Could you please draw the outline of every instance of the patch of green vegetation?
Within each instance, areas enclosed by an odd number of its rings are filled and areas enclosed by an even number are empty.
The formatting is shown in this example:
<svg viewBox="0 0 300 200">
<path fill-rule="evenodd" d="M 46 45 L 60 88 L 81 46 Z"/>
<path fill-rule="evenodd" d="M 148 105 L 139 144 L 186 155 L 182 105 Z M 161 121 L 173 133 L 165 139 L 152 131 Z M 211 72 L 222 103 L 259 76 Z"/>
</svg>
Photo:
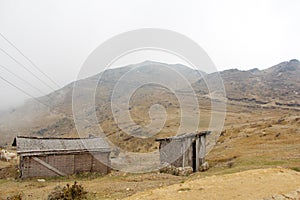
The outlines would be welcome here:
<svg viewBox="0 0 300 200">
<path fill-rule="evenodd" d="M 282 167 L 295 166 L 297 162 L 298 163 L 299 163 L 299 159 L 291 160 L 277 160 L 271 157 L 265 156 L 250 156 L 248 157 L 238 158 L 234 160 L 234 164 L 230 168 L 228 165 L 229 162 L 212 162 L 212 168 L 205 172 L 197 173 L 199 177 L 204 177 L 214 175 L 219 175 L 230 174 L 243 171 L 255 169 L 260 169 L 273 167 L 282 166 Z M 300 168 L 293 169 L 296 171 Z M 208 162 L 210 162 L 209 159 Z"/>
<path fill-rule="evenodd" d="M 10 181 L 7 181 L 9 180 L 4 179 L 0 179 L 0 184 L 4 184 Z"/>
<path fill-rule="evenodd" d="M 262 164 L 266 165 L 275 166 L 286 164 L 286 161 L 280 160 L 268 160 L 270 161 L 266 161 L 266 162 Z"/>
<path fill-rule="evenodd" d="M 287 163 L 287 161 L 285 160 L 274 160 L 271 158 L 266 157 L 262 156 L 258 156 L 254 157 L 250 157 L 246 159 L 240 160 L 236 163 L 241 166 L 246 166 L 259 167 L 261 168 L 273 166 L 273 167 L 280 166 L 281 166 Z"/>
<path fill-rule="evenodd" d="M 290 169 L 294 170 L 295 171 L 300 172 L 300 168 L 298 167 L 291 167 Z"/>
<path fill-rule="evenodd" d="M 101 177 L 105 176 L 104 175 L 100 173 L 92 172 L 94 173 L 86 172 L 85 173 L 81 173 L 73 175 L 72 178 L 74 178 L 78 180 L 90 180 L 95 179 Z"/>
</svg>

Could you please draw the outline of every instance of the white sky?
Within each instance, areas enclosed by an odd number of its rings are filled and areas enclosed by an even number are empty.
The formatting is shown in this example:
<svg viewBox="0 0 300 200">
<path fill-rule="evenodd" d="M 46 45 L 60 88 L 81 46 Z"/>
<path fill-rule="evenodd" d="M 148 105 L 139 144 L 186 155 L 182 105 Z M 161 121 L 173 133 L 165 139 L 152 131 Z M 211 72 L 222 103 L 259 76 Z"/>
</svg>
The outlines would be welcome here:
<svg viewBox="0 0 300 200">
<path fill-rule="evenodd" d="M 0 32 L 12 42 L 26 55 L 31 59 L 46 73 L 62 86 L 74 81 L 83 62 L 94 49 L 103 42 L 113 36 L 126 31 L 142 28 L 158 28 L 169 29 L 183 34 L 195 41 L 207 52 L 219 70 L 233 68 L 246 69 L 255 68 L 264 69 L 283 61 L 299 58 L 300 46 L 300 28 L 299 24 L 300 18 L 300 1 L 296 0 L 208 0 L 204 1 L 196 0 L 192 1 L 184 0 L 111 0 L 107 1 L 101 0 L 93 1 L 79 0 L 28 0 L 24 1 L 6 0 L 0 0 Z M 0 80 L 0 90 L 1 94 L 0 109 L 14 106 L 28 97 Z M 0 65 L 5 65 L 13 71 L 37 86 L 46 93 L 51 91 L 29 75 L 0 51 Z M 17 80 L 0 68 L 0 75 L 8 79 L 36 97 L 39 93 Z M 31 69 L 29 64 L 12 48 L 0 37 L 0 46 Z M 145 58 L 136 56 L 132 63 L 141 61 Z M 177 60 L 166 59 L 165 62 L 177 62 Z M 156 59 L 155 55 L 147 60 Z"/>
</svg>

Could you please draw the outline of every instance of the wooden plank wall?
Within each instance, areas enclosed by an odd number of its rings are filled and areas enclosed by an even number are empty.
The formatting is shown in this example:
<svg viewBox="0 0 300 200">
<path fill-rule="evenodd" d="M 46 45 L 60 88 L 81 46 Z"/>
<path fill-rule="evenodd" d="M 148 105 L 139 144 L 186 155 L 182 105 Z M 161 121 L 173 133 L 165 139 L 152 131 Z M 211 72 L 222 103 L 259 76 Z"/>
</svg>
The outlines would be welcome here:
<svg viewBox="0 0 300 200">
<path fill-rule="evenodd" d="M 199 166 L 205 162 L 206 150 L 206 137 L 204 134 L 203 136 L 192 138 L 184 138 L 180 140 L 164 140 L 160 141 L 160 157 L 161 163 L 167 163 L 171 164 L 176 167 L 186 167 L 188 166 L 193 167 L 193 162 L 196 162 L 195 165 L 196 168 L 195 171 L 199 171 Z M 193 161 L 193 151 L 196 151 L 196 157 L 195 161 Z M 196 148 L 194 150 L 193 147 L 193 142 L 197 143 L 196 144 Z"/>
<path fill-rule="evenodd" d="M 46 165 L 41 164 L 44 162 L 49 165 L 61 172 L 68 175 L 76 173 L 89 172 L 99 172 L 105 174 L 110 173 L 110 168 L 105 164 L 109 164 L 109 153 L 104 153 L 100 152 L 94 154 L 97 154 L 98 158 L 94 158 L 94 156 L 87 152 L 85 153 L 76 154 L 58 155 L 37 156 L 35 157 L 39 159 L 34 159 L 34 157 L 30 157 L 26 156 L 26 157 L 21 156 L 20 168 L 21 170 L 21 178 L 36 177 L 55 176 L 59 176 L 60 174 L 55 172 L 55 170 L 51 170 L 51 168 Z M 36 161 L 41 160 L 42 162 Z M 101 163 L 104 161 L 105 163 Z"/>
</svg>

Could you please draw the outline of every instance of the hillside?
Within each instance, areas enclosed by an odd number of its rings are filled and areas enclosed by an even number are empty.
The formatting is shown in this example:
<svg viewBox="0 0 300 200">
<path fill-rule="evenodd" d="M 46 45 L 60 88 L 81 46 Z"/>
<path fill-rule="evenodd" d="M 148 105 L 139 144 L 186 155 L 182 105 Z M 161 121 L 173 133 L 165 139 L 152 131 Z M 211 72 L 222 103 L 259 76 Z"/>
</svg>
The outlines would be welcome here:
<svg viewBox="0 0 300 200">
<path fill-rule="evenodd" d="M 199 172 L 187 177 L 180 177 L 156 172 L 136 174 L 115 171 L 106 176 L 91 174 L 76 175 L 68 177 L 46 179 L 46 182 L 39 182 L 35 179 L 25 180 L 14 179 L 17 173 L 17 163 L 0 161 L 0 199 L 4 199 L 17 192 L 22 193 L 25 199 L 45 199 L 50 192 L 58 185 L 63 186 L 76 180 L 80 182 L 87 190 L 93 199 L 122 199 L 127 197 L 131 199 L 159 199 L 163 197 L 171 199 L 183 199 L 187 196 L 191 199 L 219 199 L 220 195 L 224 199 L 288 199 L 299 193 L 300 147 L 300 109 L 296 103 L 299 98 L 295 92 L 290 92 L 292 88 L 299 92 L 298 65 L 293 66 L 297 61 L 285 62 L 265 70 L 254 69 L 249 71 L 229 70 L 221 72 L 227 92 L 227 108 L 224 128 L 214 148 L 209 151 L 206 158 L 210 165 L 210 169 L 205 172 Z M 6 141 L 10 145 L 13 136 L 19 134 L 27 134 L 39 136 L 72 137 L 77 137 L 72 115 L 72 98 L 73 83 L 40 99 L 47 103 L 49 107 L 38 104 L 34 101 L 27 102 L 24 106 L 0 117 L 1 142 Z M 103 81 L 96 92 L 96 108 L 99 122 L 109 139 L 118 146 L 126 150 L 138 152 L 148 152 L 157 149 L 156 137 L 142 138 L 134 138 L 121 131 L 115 122 L 107 102 L 110 98 L 112 89 L 124 72 L 128 72 L 133 66 L 104 71 Z M 131 99 L 129 107 L 131 116 L 137 124 L 146 125 L 150 122 L 149 110 L 152 105 L 158 103 L 164 106 L 168 115 L 164 128 L 160 131 L 159 136 L 164 136 L 175 133 L 180 123 L 179 102 L 172 92 L 165 87 L 153 84 L 148 84 L 136 90 Z M 209 97 L 201 85 L 203 80 L 194 79 L 199 73 L 180 65 L 181 70 L 187 70 L 188 75 L 195 73 L 190 79 L 193 86 L 198 88 L 197 95 L 201 112 L 200 129 L 207 129 L 211 118 L 210 101 Z M 91 90 L 91 86 L 97 81 L 98 75 L 79 81 L 79 88 L 84 92 Z M 92 107 L 84 104 L 86 96 L 75 96 L 80 101 L 77 105 L 89 119 Z M 144 66 L 139 72 L 152 76 L 166 73 L 162 70 L 156 73 L 155 67 Z M 270 87 L 275 91 L 285 91 L 286 95 L 276 99 L 277 92 L 268 93 L 261 89 Z M 128 167 L 136 167 L 136 162 L 129 156 L 122 164 Z M 84 127 L 86 135 L 93 134 L 98 124 Z M 155 155 L 147 160 L 142 161 L 147 164 L 159 161 L 159 156 Z M 145 79 L 148 75 L 143 75 L 141 79 L 131 80 L 124 84 L 134 84 Z M 216 74 L 203 74 L 208 80 L 213 81 Z M 254 80 L 259 80 L 260 88 L 253 88 L 252 84 L 257 84 Z M 192 120 L 196 113 L 191 110 L 188 120 Z M 112 158 L 112 163 L 117 163 L 118 159 L 124 157 Z M 293 104 L 283 105 L 285 99 Z M 243 88 L 244 80 L 249 84 Z M 275 97 L 270 98 L 264 92 Z M 176 81 L 171 76 L 166 78 Z M 136 133 L 143 132 L 137 128 Z M 276 78 L 275 74 L 281 74 Z M 184 87 L 179 90 L 184 91 Z"/>
<path fill-rule="evenodd" d="M 229 100 L 233 100 L 251 102 L 255 102 L 261 104 L 268 104 L 268 103 L 280 105 L 296 106 L 300 107 L 300 81 L 299 77 L 300 71 L 300 62 L 294 59 L 288 62 L 283 62 L 270 68 L 264 70 L 252 69 L 247 71 L 243 71 L 236 69 L 225 70 L 219 73 L 222 78 L 226 89 L 226 95 Z M 195 89 L 204 94 L 208 93 L 204 79 L 199 79 L 193 86 Z M 205 76 L 209 84 L 213 84 L 216 77 L 216 73 L 212 73 Z"/>
<path fill-rule="evenodd" d="M 76 84 L 77 88 L 80 92 L 80 96 L 74 96 L 77 103 L 76 107 L 83 112 L 88 120 L 94 108 L 87 103 L 87 93 L 93 89 L 92 86 L 99 84 L 95 93 L 97 117 L 99 121 L 86 128 L 84 131 L 86 135 L 93 134 L 99 123 L 104 127 L 104 131 L 114 140 L 115 135 L 121 135 L 116 143 L 126 147 L 124 140 L 128 140 L 129 136 L 120 133 L 119 129 L 114 122 L 112 114 L 110 111 L 110 105 L 109 100 L 111 97 L 113 89 L 118 82 L 122 85 L 137 85 L 146 79 L 151 80 L 152 75 L 162 80 L 168 80 L 173 83 L 181 85 L 177 79 L 179 74 L 185 77 L 191 84 L 197 80 L 204 72 L 197 71 L 179 64 L 171 65 L 148 61 L 139 64 L 108 70 L 89 78 L 77 81 Z M 33 100 L 26 103 L 22 106 L 1 117 L 0 118 L 0 133 L 3 139 L 1 142 L 10 142 L 13 137 L 19 134 L 24 135 L 67 137 L 78 137 L 74 124 L 72 116 L 72 102 L 73 88 L 74 82 L 63 88 L 46 96 L 38 98 L 46 105 L 39 104 Z M 141 116 L 140 110 L 144 110 L 144 107 L 149 107 L 154 103 L 163 103 L 169 113 L 178 108 L 175 96 L 165 88 L 158 85 L 146 85 L 137 89 L 131 102 L 134 104 L 131 113 L 137 117 L 136 122 L 145 124 L 149 119 L 148 112 L 144 112 Z M 149 141 L 144 141 L 138 140 L 133 142 L 132 146 L 137 147 L 137 152 L 140 145 L 144 146 L 143 149 L 149 149 Z M 133 71 L 133 74 L 140 74 L 140 77 L 126 78 L 128 79 L 119 81 L 123 74 Z M 150 98 L 144 99 L 151 94 L 156 98 Z M 178 122 L 170 122 L 171 119 L 166 122 L 175 124 Z M 101 83 L 97 82 L 101 76 Z M 167 66 L 163 69 L 161 65 Z M 154 138 L 149 139 L 153 142 Z M 126 89 L 122 92 L 126 93 Z M 18 123 L 13 122 L 18 121 Z"/>
<path fill-rule="evenodd" d="M 93 108 L 91 105 L 87 104 L 86 93 L 93 89 L 92 85 L 98 85 L 95 95 L 96 113 L 99 121 L 84 128 L 84 134 L 87 136 L 94 133 L 99 123 L 109 139 L 119 146 L 135 151 L 140 152 L 151 151 L 157 147 L 154 144 L 154 136 L 146 139 L 133 138 L 121 131 L 114 120 L 109 102 L 112 92 L 118 81 L 125 73 L 131 72 L 135 75 L 140 73 L 140 76 L 136 76 L 119 81 L 119 85 L 128 85 L 135 86 L 152 77 L 158 77 L 158 80 L 166 80 L 182 90 L 186 89 L 178 86 L 183 85 L 180 81 L 177 75 L 172 73 L 165 68 L 161 67 L 163 65 L 170 69 L 175 69 L 175 71 L 184 76 L 193 87 L 197 93 L 199 102 L 202 109 L 202 120 L 199 128 L 204 129 L 208 127 L 210 116 L 210 102 L 207 98 L 208 90 L 201 76 L 205 76 L 206 81 L 213 85 L 217 77 L 216 73 L 209 74 L 191 69 L 183 65 L 171 65 L 149 61 L 120 68 L 112 69 L 86 79 L 80 80 L 76 82 L 77 87 L 81 91 L 81 95 L 74 97 L 77 103 L 76 107 L 83 112 L 87 119 L 90 118 Z M 222 71 L 220 74 L 224 82 L 225 87 L 228 100 L 239 102 L 244 102 L 246 106 L 250 103 L 256 103 L 261 105 L 284 106 L 295 108 L 299 108 L 300 81 L 298 77 L 300 70 L 300 65 L 298 60 L 291 60 L 261 71 L 257 69 L 242 71 L 235 69 Z M 71 137 L 78 137 L 72 117 L 72 105 L 73 83 L 59 90 L 48 95 L 38 99 L 48 106 L 40 104 L 33 100 L 14 110 L 7 114 L 0 115 L 0 125 L 1 143 L 11 142 L 13 137 L 17 135 L 25 135 Z M 157 103 L 165 107 L 168 116 L 164 127 L 159 134 L 165 136 L 176 131 L 180 123 L 179 105 L 175 95 L 166 88 L 159 85 L 149 84 L 137 89 L 130 101 L 131 105 L 130 112 L 134 121 L 141 126 L 147 125 L 150 121 L 148 110 L 152 105 Z M 98 84 L 99 77 L 101 77 L 101 83 Z M 124 94 L 127 92 L 124 86 Z M 135 130 L 138 132 L 142 130 Z"/>
</svg>

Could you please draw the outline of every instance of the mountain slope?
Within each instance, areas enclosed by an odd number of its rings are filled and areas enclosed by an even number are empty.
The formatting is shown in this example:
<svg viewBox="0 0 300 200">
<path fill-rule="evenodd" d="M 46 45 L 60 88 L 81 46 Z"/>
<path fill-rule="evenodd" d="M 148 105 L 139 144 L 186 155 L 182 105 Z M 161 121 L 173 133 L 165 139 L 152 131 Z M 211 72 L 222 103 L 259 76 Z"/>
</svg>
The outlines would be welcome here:
<svg viewBox="0 0 300 200">
<path fill-rule="evenodd" d="M 226 94 L 228 99 L 233 100 L 237 100 L 252 101 L 263 104 L 272 103 L 282 105 L 296 106 L 300 106 L 300 81 L 299 77 L 300 73 L 300 62 L 297 60 L 292 60 L 288 62 L 283 62 L 277 65 L 262 71 L 255 69 L 250 70 L 246 71 L 242 71 L 237 69 L 233 69 L 227 70 L 220 72 L 220 75 L 223 80 L 226 90 Z M 192 85 L 195 89 L 204 94 L 208 94 L 209 93 L 206 87 L 205 80 L 201 79 Z M 216 72 L 211 74 L 207 74 L 205 78 L 208 84 L 213 84 L 216 78 Z"/>
<path fill-rule="evenodd" d="M 84 127 L 85 136 L 96 133 L 99 123 L 112 141 L 124 148 L 128 147 L 137 151 L 147 151 L 156 148 L 153 144 L 154 142 L 154 137 L 145 140 L 134 138 L 120 130 L 112 114 L 110 103 L 112 92 L 117 83 L 124 86 L 130 85 L 137 86 L 152 77 L 162 81 L 166 80 L 180 89 L 184 89 L 185 80 L 179 79 L 177 73 L 181 74 L 192 85 L 203 105 L 207 110 L 201 123 L 203 129 L 209 124 L 210 114 L 209 115 L 210 102 L 205 96 L 216 91 L 208 91 L 203 76 L 209 84 L 214 85 L 219 75 L 218 73 L 206 74 L 200 71 L 197 71 L 180 64 L 171 65 L 149 61 L 120 68 L 111 69 L 91 77 L 76 82 L 77 89 L 82 92 L 77 96 L 73 96 L 76 100 L 76 108 L 84 113 L 87 120 L 91 119 L 94 107 L 86 103 L 88 98 L 87 93 L 94 90 L 93 86 L 98 86 L 95 95 L 96 114 L 98 118 L 98 122 L 94 122 L 89 126 Z M 288 62 L 284 62 L 265 70 L 254 69 L 246 71 L 241 71 L 236 69 L 226 70 L 219 73 L 223 80 L 225 87 L 228 100 L 234 100 L 259 103 L 260 104 L 272 104 L 292 106 L 299 106 L 300 82 L 299 78 L 300 70 L 300 63 L 296 60 L 292 60 Z M 32 100 L 11 112 L 0 116 L 0 128 L 1 142 L 10 142 L 15 135 L 24 135 L 78 137 L 73 120 L 72 110 L 73 83 L 57 91 L 38 99 L 48 106 L 45 106 Z M 165 125 L 160 133 L 165 136 L 171 133 L 175 133 L 180 123 L 180 106 L 176 97 L 168 88 L 161 85 L 149 84 L 137 89 L 130 101 L 130 112 L 135 123 L 146 127 L 150 122 L 149 110 L 152 105 L 159 104 L 165 108 L 168 115 Z M 134 73 L 126 79 L 120 79 L 126 73 Z M 124 87 L 123 94 L 127 93 L 126 87 Z M 138 128 L 135 132 L 141 132 Z M 162 67 L 163 64 L 167 69 Z"/>
<path fill-rule="evenodd" d="M 0 117 L 0 134 L 2 138 L 1 142 L 5 141 L 7 142 L 17 135 L 57 136 L 72 137 L 78 137 L 73 120 L 72 111 L 72 96 L 76 101 L 76 105 L 74 105 L 77 109 L 83 112 L 87 120 L 89 121 L 95 107 L 88 104 L 88 96 L 89 92 L 94 91 L 93 87 L 97 86 L 95 93 L 95 97 L 96 113 L 98 118 L 98 122 L 86 127 L 84 131 L 86 136 L 94 134 L 100 123 L 106 130 L 107 135 L 113 137 L 118 134 L 121 138 L 110 138 L 121 146 L 126 147 L 126 141 L 131 138 L 129 135 L 122 133 L 115 123 L 111 112 L 110 103 L 112 92 L 117 83 L 121 85 L 130 85 L 134 86 L 142 83 L 146 80 L 151 80 L 151 77 L 155 77 L 159 80 L 167 80 L 171 83 L 180 84 L 186 80 L 178 80 L 178 73 L 182 76 L 191 84 L 201 77 L 204 72 L 197 71 L 180 64 L 171 65 L 167 64 L 149 61 L 120 68 L 111 69 L 93 76 L 76 82 L 76 88 L 79 93 L 73 97 L 73 92 L 74 82 L 61 89 L 38 99 L 46 105 L 43 105 L 32 100 L 24 104 L 24 105 L 5 115 Z M 156 103 L 163 104 L 169 114 L 173 110 L 179 106 L 173 93 L 163 86 L 149 84 L 137 89 L 134 96 L 131 100 L 131 104 L 137 104 L 130 106 L 133 108 L 131 112 L 136 123 L 145 125 L 150 121 L 148 110 L 150 106 Z M 133 145 L 138 149 L 140 145 L 149 146 L 147 141 L 141 142 L 138 140 L 132 143 L 139 145 Z M 166 124 L 175 124 L 180 123 L 168 118 Z M 129 77 L 125 79 L 121 79 L 125 73 L 129 73 Z M 125 86 L 123 93 L 127 93 Z M 163 132 L 168 130 L 162 130 Z M 134 75 L 139 74 L 139 76 Z"/>
</svg>

